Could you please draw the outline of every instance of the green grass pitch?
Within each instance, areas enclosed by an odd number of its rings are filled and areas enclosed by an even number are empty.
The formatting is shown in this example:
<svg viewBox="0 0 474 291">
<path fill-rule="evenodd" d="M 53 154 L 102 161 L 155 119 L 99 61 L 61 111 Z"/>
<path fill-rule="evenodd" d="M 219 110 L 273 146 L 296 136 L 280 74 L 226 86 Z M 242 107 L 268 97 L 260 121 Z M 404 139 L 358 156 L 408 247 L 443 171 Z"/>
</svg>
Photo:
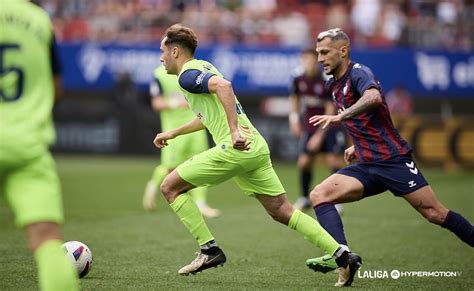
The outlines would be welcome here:
<svg viewBox="0 0 474 291">
<path fill-rule="evenodd" d="M 115 157 L 59 156 L 57 162 L 63 188 L 66 219 L 64 230 L 65 240 L 78 240 L 87 244 L 93 252 L 94 262 L 92 270 L 81 282 L 82 290 L 255 290 L 259 289 L 278 290 L 310 290 L 333 289 L 338 276 L 334 273 L 320 274 L 308 270 L 304 263 L 307 258 L 322 255 L 321 251 L 313 247 L 295 232 L 271 220 L 255 199 L 245 196 L 232 181 L 210 189 L 209 203 L 223 211 L 222 217 L 207 221 L 217 241 L 226 253 L 228 260 L 223 268 L 209 270 L 195 276 L 181 277 L 176 273 L 179 268 L 193 260 L 197 245 L 162 198 L 158 199 L 158 209 L 154 214 L 142 211 L 141 200 L 143 189 L 157 162 L 152 158 L 119 158 Z M 450 232 L 427 222 L 402 199 L 393 197 L 389 192 L 362 201 L 346 205 L 343 217 L 346 232 L 351 248 L 363 257 L 364 264 L 353 285 L 352 289 L 449 290 L 474 290 L 474 250 L 461 242 Z M 37 288 L 35 264 L 26 246 L 24 233 L 14 227 L 11 213 L 2 198 L 0 202 L 0 290 L 33 290 Z M 474 171 L 449 175 L 438 169 L 423 169 L 425 175 L 443 203 L 474 222 Z M 402 271 L 443 271 L 462 272 L 456 277 L 402 277 L 397 280 L 390 278 L 360 278 L 369 272 L 390 272 L 395 269 Z M 292 201 L 297 197 L 298 186 L 297 172 L 294 164 L 275 163 L 275 167 Z M 318 182 L 329 173 L 322 167 L 317 174 Z"/>
</svg>

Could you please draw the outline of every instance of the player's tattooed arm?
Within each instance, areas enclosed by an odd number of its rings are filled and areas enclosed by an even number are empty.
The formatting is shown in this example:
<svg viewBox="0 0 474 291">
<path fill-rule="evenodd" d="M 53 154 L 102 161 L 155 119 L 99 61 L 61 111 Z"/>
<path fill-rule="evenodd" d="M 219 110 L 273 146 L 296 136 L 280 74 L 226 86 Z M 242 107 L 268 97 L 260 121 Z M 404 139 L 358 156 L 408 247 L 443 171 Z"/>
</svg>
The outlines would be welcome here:
<svg viewBox="0 0 474 291">
<path fill-rule="evenodd" d="M 309 118 L 309 123 L 315 126 L 322 125 L 321 128 L 324 129 L 329 125 L 339 123 L 342 121 L 349 119 L 382 104 L 383 100 L 378 90 L 374 88 L 371 88 L 366 90 L 361 98 L 354 104 L 350 107 L 336 115 L 327 114 L 325 115 L 315 115 Z"/>
<path fill-rule="evenodd" d="M 350 107 L 343 111 L 339 115 L 341 120 L 345 120 L 350 119 L 360 114 L 378 106 L 382 104 L 383 101 L 381 96 L 379 90 L 374 88 L 370 88 L 364 92 L 363 96 L 354 104 Z"/>
</svg>

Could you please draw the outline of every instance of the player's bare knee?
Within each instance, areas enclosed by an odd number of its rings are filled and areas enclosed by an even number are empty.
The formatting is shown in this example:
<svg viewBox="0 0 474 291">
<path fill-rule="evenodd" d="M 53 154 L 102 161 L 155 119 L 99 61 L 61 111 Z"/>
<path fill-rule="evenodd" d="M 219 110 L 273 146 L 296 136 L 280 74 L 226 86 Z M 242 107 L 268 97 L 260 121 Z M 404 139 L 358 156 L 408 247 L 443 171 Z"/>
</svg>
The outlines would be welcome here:
<svg viewBox="0 0 474 291">
<path fill-rule="evenodd" d="M 168 202 L 173 201 L 174 201 L 174 197 L 175 197 L 177 193 L 174 193 L 170 184 L 165 179 L 161 185 L 160 186 L 160 190 L 164 197 Z"/>
<path fill-rule="evenodd" d="M 298 168 L 302 170 L 311 170 L 312 165 L 312 161 L 310 157 L 306 155 L 300 155 L 298 158 Z"/>
<path fill-rule="evenodd" d="M 329 193 L 327 189 L 323 186 L 320 184 L 319 183 L 310 193 L 310 199 L 312 203 L 313 206 L 318 205 L 324 203 L 333 202 L 329 200 Z"/>
<path fill-rule="evenodd" d="M 298 167 L 299 169 L 307 171 L 307 170 L 311 170 L 311 164 L 306 161 L 299 160 L 298 163 Z"/>
</svg>

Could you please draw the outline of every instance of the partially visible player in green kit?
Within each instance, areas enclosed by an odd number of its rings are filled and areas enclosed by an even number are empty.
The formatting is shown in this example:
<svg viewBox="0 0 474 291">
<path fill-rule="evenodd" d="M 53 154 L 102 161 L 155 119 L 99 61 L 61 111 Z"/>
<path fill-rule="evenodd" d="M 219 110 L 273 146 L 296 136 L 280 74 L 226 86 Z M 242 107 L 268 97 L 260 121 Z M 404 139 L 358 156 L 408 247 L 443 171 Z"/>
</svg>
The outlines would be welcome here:
<svg viewBox="0 0 474 291">
<path fill-rule="evenodd" d="M 167 131 L 175 128 L 195 118 L 194 114 L 189 108 L 182 92 L 179 86 L 177 76 L 168 74 L 162 64 L 154 72 L 154 80 L 150 86 L 151 104 L 154 111 L 159 113 L 160 117 L 162 131 Z M 184 136 L 174 139 L 169 142 L 170 147 L 165 148 L 161 150 L 161 163 L 155 169 L 151 179 L 147 184 L 143 198 L 143 206 L 145 210 L 153 210 L 156 206 L 155 200 L 158 189 L 166 176 L 180 164 L 195 155 L 209 149 L 206 130 L 200 130 Z M 220 215 L 220 211 L 210 207 L 207 203 L 207 187 L 199 187 L 189 191 L 203 216 L 210 218 L 216 217 Z"/>
<path fill-rule="evenodd" d="M 168 145 L 168 141 L 185 134 L 207 128 L 215 141 L 216 146 L 193 157 L 180 165 L 167 176 L 161 186 L 161 191 L 173 210 L 201 247 L 198 256 L 189 264 L 181 268 L 178 273 L 182 275 L 194 274 L 225 263 L 226 257 L 208 228 L 201 214 L 187 191 L 200 186 L 218 184 L 232 178 L 247 195 L 255 197 L 273 219 L 295 230 L 311 243 L 335 258 L 339 268 L 338 286 L 346 286 L 351 284 L 355 273 L 361 264 L 361 258 L 357 255 L 349 252 L 335 241 L 314 219 L 298 210 L 294 209 L 289 201 L 282 185 L 272 166 L 269 149 L 266 142 L 249 120 L 233 92 L 232 86 L 213 65 L 206 61 L 194 59 L 194 53 L 197 46 L 197 37 L 190 28 L 177 24 L 168 28 L 160 45 L 161 59 L 167 72 L 178 76 L 178 81 L 189 105 L 196 115 L 195 119 L 177 128 L 157 134 L 153 143 L 160 149 Z"/>
<path fill-rule="evenodd" d="M 40 290 L 79 290 L 77 272 L 67 259 L 62 248 L 62 237 L 60 226 L 64 219 L 59 181 L 53 160 L 49 151 L 49 145 L 54 141 L 54 129 L 52 123 L 52 109 L 55 97 L 55 82 L 59 76 L 59 68 L 55 53 L 55 44 L 51 23 L 47 14 L 37 6 L 24 0 L 2 0 L 0 7 L 0 195 L 4 196 L 13 211 L 17 226 L 26 230 L 29 246 L 33 253 L 37 265 Z"/>
</svg>

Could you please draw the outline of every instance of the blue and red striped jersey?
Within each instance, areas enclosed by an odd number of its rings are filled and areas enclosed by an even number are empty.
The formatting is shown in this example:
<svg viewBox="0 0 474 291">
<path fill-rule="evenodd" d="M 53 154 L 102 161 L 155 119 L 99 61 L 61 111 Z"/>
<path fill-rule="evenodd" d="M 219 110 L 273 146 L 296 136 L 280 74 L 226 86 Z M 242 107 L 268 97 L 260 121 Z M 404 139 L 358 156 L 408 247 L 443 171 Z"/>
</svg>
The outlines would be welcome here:
<svg viewBox="0 0 474 291">
<path fill-rule="evenodd" d="M 338 81 L 331 77 L 326 83 L 328 93 L 332 95 L 333 100 L 339 112 L 350 107 L 358 101 L 366 90 L 372 88 L 379 90 L 383 100 L 383 104 L 347 120 L 343 121 L 344 126 L 351 137 L 355 148 L 355 154 L 360 162 L 370 162 L 390 159 L 395 157 L 409 154 L 412 150 L 409 144 L 402 138 L 392 122 L 387 104 L 380 83 L 369 68 L 363 65 L 357 63 L 351 62 L 346 73 Z"/>
</svg>

